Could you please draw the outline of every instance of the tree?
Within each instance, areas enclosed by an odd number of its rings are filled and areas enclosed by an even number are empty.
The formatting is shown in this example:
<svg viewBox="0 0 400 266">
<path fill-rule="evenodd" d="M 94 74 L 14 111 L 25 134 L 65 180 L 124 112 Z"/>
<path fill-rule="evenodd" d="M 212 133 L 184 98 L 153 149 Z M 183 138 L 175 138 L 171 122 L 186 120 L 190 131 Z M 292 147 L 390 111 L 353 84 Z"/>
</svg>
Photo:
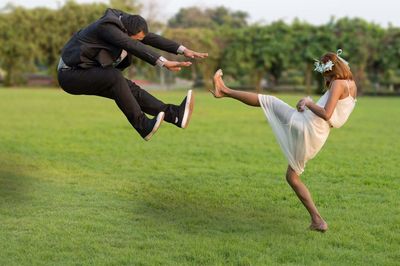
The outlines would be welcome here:
<svg viewBox="0 0 400 266">
<path fill-rule="evenodd" d="M 234 30 L 229 40 L 229 44 L 226 49 L 223 60 L 224 69 L 226 73 L 240 79 L 241 77 L 250 75 L 250 81 L 255 87 L 258 92 L 262 91 L 261 82 L 267 73 L 271 75 L 275 82 L 278 82 L 283 70 L 287 67 L 291 52 L 290 29 L 284 22 L 277 22 L 269 26 L 260 26 L 258 25 L 247 27 L 241 30 Z"/>
<path fill-rule="evenodd" d="M 212 26 L 212 21 L 210 17 L 208 16 L 201 10 L 197 7 L 190 7 L 188 8 L 181 8 L 177 14 L 168 21 L 168 26 L 172 28 L 208 28 Z"/>
<path fill-rule="evenodd" d="M 292 59 L 293 49 L 292 31 L 291 27 L 282 21 L 277 21 L 268 26 L 267 30 L 272 38 L 268 42 L 264 44 L 266 47 L 267 53 L 271 56 L 270 60 L 271 64 L 269 71 L 270 75 L 272 76 L 275 83 L 279 83 L 279 79 L 281 78 L 282 72 L 287 69 Z"/>
<path fill-rule="evenodd" d="M 169 29 L 165 32 L 165 36 L 183 44 L 191 49 L 198 51 L 204 51 L 209 53 L 209 57 L 207 59 L 199 60 L 191 67 L 195 69 L 193 73 L 195 79 L 201 77 L 207 89 L 212 87 L 212 83 L 211 83 L 214 72 L 219 65 L 223 50 L 226 43 L 221 31 L 201 28 L 192 28 L 190 29 Z"/>
<path fill-rule="evenodd" d="M 9 6 L 6 13 L 0 14 L 0 66 L 6 70 L 5 84 L 9 86 L 21 84 L 25 82 L 24 73 L 34 71 L 39 67 L 47 70 L 48 73 L 54 76 L 56 75 L 56 66 L 60 57 L 62 47 L 66 43 L 73 33 L 102 16 L 106 8 L 105 4 L 89 4 L 79 5 L 72 1 L 68 1 L 61 9 L 55 10 L 44 8 L 27 9 L 21 7 Z"/>
<path fill-rule="evenodd" d="M 249 82 L 254 85 L 258 92 L 261 90 L 261 81 L 264 76 L 266 71 L 271 67 L 271 57 L 268 53 L 265 44 L 273 38 L 266 30 L 266 28 L 261 26 L 252 26 L 247 28 L 241 29 L 236 31 L 232 31 L 229 40 L 229 46 L 226 48 L 222 62 L 222 66 L 225 74 L 231 75 L 235 78 L 245 82 Z M 251 72 L 250 80 L 246 81 L 243 77 L 248 77 Z"/>
<path fill-rule="evenodd" d="M 192 67 L 194 71 L 184 70 L 178 74 L 190 78 L 203 79 L 206 86 L 211 86 L 212 74 L 219 67 L 223 68 L 224 72 L 243 84 L 253 84 L 257 90 L 261 91 L 261 80 L 267 77 L 272 84 L 277 84 L 285 72 L 296 70 L 299 76 L 304 75 L 304 82 L 309 94 L 314 80 L 321 82 L 320 74 L 313 72 L 313 59 L 318 58 L 324 53 L 330 51 L 334 52 L 340 48 L 344 50 L 343 57 L 350 62 L 351 69 L 359 86 L 360 92 L 372 82 L 377 89 L 380 84 L 399 87 L 400 57 L 400 29 L 392 26 L 386 29 L 358 18 L 343 18 L 337 21 L 333 19 L 323 26 L 316 26 L 296 20 L 290 25 L 280 21 L 265 25 L 247 25 L 247 13 L 239 11 L 232 11 L 224 7 L 204 9 L 191 7 L 181 9 L 168 23 L 169 27 L 165 32 L 166 36 L 196 50 L 209 52 L 209 58 L 199 61 Z M 27 9 L 10 4 L 0 10 L 0 67 L 5 73 L 5 85 L 24 84 L 26 73 L 37 71 L 46 72 L 55 76 L 61 50 L 72 34 L 102 16 L 107 7 L 105 4 L 78 4 L 72 0 L 68 0 L 64 5 L 55 10 L 44 8 Z M 162 32 L 164 25 L 157 20 L 157 7 L 154 0 L 146 2 L 147 19 L 152 31 Z M 138 0 L 110 0 L 111 7 L 138 14 L 142 10 Z M 154 74 L 154 70 L 141 61 L 137 59 L 142 75 Z"/>
<path fill-rule="evenodd" d="M 369 83 L 368 76 L 366 72 L 368 65 L 368 63 L 373 61 L 373 57 L 378 53 L 378 49 L 382 33 L 381 28 L 375 24 L 366 22 L 365 20 L 357 18 L 353 19 L 343 18 L 336 22 L 335 33 L 337 40 L 337 45 L 344 50 L 344 56 L 350 59 L 352 70 L 358 85 L 358 92 L 361 94 L 364 89 Z"/>
<path fill-rule="evenodd" d="M 233 12 L 226 8 L 221 6 L 213 9 L 207 9 L 203 10 L 197 7 L 193 7 L 185 8 L 180 9 L 178 13 L 168 21 L 168 26 L 174 28 L 216 28 L 221 26 L 231 28 L 241 28 L 247 26 L 248 13 L 240 11 Z"/>
<path fill-rule="evenodd" d="M 305 79 L 304 77 L 306 92 L 307 94 L 311 94 L 312 83 L 313 79 L 316 75 L 313 75 L 314 65 L 314 59 L 317 59 L 325 53 L 331 51 L 335 51 L 336 47 L 336 43 L 334 34 L 332 34 L 332 28 L 334 27 L 332 21 L 325 25 L 319 26 L 314 26 L 307 23 L 301 22 L 299 20 L 295 20 L 291 26 L 292 30 L 293 53 L 291 54 L 290 65 L 293 68 L 304 70 Z M 320 85 L 318 92 L 321 92 L 322 87 Z M 317 80 L 321 80 L 320 74 Z M 322 85 L 322 81 L 318 83 Z"/>
<path fill-rule="evenodd" d="M 400 88 L 400 77 L 399 79 L 400 71 L 400 29 L 393 27 L 389 27 L 382 38 L 380 48 L 375 59 L 373 66 L 370 71 L 376 73 L 380 73 L 379 77 L 381 78 L 380 82 L 388 84 L 392 88 L 395 84 L 399 90 Z"/>
<path fill-rule="evenodd" d="M 136 14 L 141 10 L 142 6 L 143 5 L 139 4 L 137 0 L 109 0 L 110 4 L 110 7 L 121 10 L 128 13 L 132 14 Z"/>
<path fill-rule="evenodd" d="M 247 26 L 248 13 L 241 11 L 231 11 L 228 9 L 222 6 L 212 9 L 207 9 L 205 10 L 205 14 L 210 17 L 214 24 L 218 26 L 223 26 L 231 28 L 242 28 Z"/>
<path fill-rule="evenodd" d="M 141 13 L 142 15 L 146 20 L 148 24 L 151 31 L 154 32 L 158 32 L 162 30 L 165 26 L 165 24 L 160 21 L 160 18 L 162 18 L 162 15 L 160 15 L 161 11 L 161 8 L 158 1 L 156 0 L 147 0 L 143 5 L 141 9 Z"/>
<path fill-rule="evenodd" d="M 34 37 L 30 33 L 32 25 L 30 24 L 33 19 L 32 13 L 29 12 L 25 9 L 18 7 L 12 7 L 12 11 L 1 15 L 0 18 L 0 63 L 2 68 L 6 71 L 5 80 L 4 82 L 6 86 L 10 86 L 24 83 L 24 72 L 31 71 L 34 69 L 34 60 L 38 53 L 35 45 L 33 41 Z"/>
</svg>

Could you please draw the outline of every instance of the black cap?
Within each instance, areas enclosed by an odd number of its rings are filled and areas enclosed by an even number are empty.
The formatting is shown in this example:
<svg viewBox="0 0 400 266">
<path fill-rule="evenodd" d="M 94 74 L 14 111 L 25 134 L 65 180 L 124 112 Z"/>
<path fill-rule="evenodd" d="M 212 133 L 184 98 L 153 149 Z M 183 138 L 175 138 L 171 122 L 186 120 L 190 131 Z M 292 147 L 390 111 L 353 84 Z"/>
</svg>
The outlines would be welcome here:
<svg viewBox="0 0 400 266">
<path fill-rule="evenodd" d="M 127 30 L 127 31 L 130 36 L 134 35 L 142 31 L 146 34 L 148 33 L 148 27 L 147 23 L 145 19 L 139 15 L 124 15 L 121 17 L 121 21 Z"/>
</svg>

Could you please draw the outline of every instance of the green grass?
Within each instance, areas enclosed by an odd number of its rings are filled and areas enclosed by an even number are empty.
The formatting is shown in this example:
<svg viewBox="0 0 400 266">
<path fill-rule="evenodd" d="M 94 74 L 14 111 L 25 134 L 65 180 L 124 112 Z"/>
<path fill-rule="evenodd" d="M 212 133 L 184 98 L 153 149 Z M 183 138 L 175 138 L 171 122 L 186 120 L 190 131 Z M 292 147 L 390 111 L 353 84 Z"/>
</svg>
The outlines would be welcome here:
<svg viewBox="0 0 400 266">
<path fill-rule="evenodd" d="M 261 110 L 247 107 L 229 99 L 217 100 L 202 92 L 197 92 L 196 106 L 190 128 L 182 130 L 165 123 L 150 142 L 142 141 L 117 108 L 113 101 L 96 97 L 68 95 L 60 90 L 12 90 L 0 90 L 0 265 L 277 265 L 398 265 L 400 258 L 400 178 L 399 174 L 400 152 L 400 98 L 360 98 L 348 123 L 342 129 L 333 129 L 325 146 L 315 159 L 309 162 L 302 178 L 309 187 L 321 213 L 330 225 L 330 230 L 324 234 L 308 231 L 309 216 L 285 181 L 286 162 Z M 185 92 L 154 92 L 156 96 L 167 102 L 179 103 Z M 299 96 L 281 95 L 285 101 L 294 105 Z"/>
</svg>

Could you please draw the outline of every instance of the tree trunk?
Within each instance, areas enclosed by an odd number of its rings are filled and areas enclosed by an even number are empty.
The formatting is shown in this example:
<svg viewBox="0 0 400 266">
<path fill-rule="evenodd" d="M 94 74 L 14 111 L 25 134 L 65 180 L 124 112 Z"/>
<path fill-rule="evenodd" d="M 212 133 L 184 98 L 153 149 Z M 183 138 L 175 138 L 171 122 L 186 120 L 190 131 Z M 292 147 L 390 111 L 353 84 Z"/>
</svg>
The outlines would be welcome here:
<svg viewBox="0 0 400 266">
<path fill-rule="evenodd" d="M 261 81 L 263 77 L 263 71 L 257 70 L 255 73 L 255 77 L 254 75 L 255 81 L 255 85 L 256 91 L 257 93 L 261 93 L 262 92 Z"/>
<path fill-rule="evenodd" d="M 214 69 L 218 68 L 217 67 L 217 64 L 213 62 L 208 62 L 208 64 L 203 64 L 201 68 L 200 68 L 202 73 L 204 85 L 205 89 L 208 90 L 213 89 L 213 81 Z"/>
<path fill-rule="evenodd" d="M 13 78 L 14 73 L 13 72 L 13 67 L 10 63 L 7 68 L 5 77 L 4 81 L 4 85 L 8 87 L 12 86 L 14 85 Z"/>
<path fill-rule="evenodd" d="M 306 67 L 305 77 L 305 81 L 306 91 L 305 91 L 307 95 L 311 95 L 312 91 L 311 87 L 312 83 L 312 66 L 311 64 L 307 64 Z"/>
<path fill-rule="evenodd" d="M 365 67 L 363 66 L 359 66 L 359 68 L 357 68 L 355 73 L 355 77 L 354 77 L 357 84 L 357 94 L 362 95 L 365 85 L 365 79 L 366 81 L 365 72 Z"/>
</svg>

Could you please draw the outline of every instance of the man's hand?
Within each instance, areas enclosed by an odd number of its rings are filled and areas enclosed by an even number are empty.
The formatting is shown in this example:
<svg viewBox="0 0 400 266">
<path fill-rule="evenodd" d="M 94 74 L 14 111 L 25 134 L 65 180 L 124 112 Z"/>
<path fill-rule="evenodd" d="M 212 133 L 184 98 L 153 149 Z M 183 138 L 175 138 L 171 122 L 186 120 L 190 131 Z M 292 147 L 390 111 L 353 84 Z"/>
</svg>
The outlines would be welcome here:
<svg viewBox="0 0 400 266">
<path fill-rule="evenodd" d="M 202 58 L 200 59 L 208 57 L 208 53 L 202 53 L 193 51 L 187 48 L 186 48 L 183 53 L 183 54 L 185 57 L 194 59 L 195 58 Z"/>
<path fill-rule="evenodd" d="M 185 62 L 171 61 L 167 61 L 164 63 L 164 67 L 171 71 L 172 71 L 176 72 L 181 70 L 182 67 L 188 67 L 192 65 L 192 63 L 190 62 Z"/>
</svg>

